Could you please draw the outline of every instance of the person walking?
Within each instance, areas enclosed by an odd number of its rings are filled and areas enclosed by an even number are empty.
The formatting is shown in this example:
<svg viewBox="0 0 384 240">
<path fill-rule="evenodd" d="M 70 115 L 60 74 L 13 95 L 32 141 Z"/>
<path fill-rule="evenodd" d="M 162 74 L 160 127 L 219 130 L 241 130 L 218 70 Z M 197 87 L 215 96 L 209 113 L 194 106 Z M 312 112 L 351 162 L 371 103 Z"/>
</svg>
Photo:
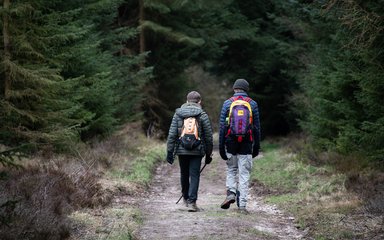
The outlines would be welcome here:
<svg viewBox="0 0 384 240">
<path fill-rule="evenodd" d="M 211 124 L 208 116 L 206 112 L 204 112 L 201 106 L 201 97 L 199 93 L 195 91 L 191 91 L 187 96 L 187 102 L 175 111 L 169 130 L 167 141 L 167 160 L 169 164 L 173 164 L 175 155 L 178 155 L 180 170 L 181 191 L 182 191 L 183 202 L 190 212 L 195 212 L 199 210 L 196 203 L 198 197 L 198 193 L 200 178 L 200 170 L 202 159 L 205 154 L 205 164 L 210 164 L 212 160 L 213 140 L 213 136 Z"/>
<path fill-rule="evenodd" d="M 252 158 L 254 158 L 259 154 L 260 144 L 260 125 L 258 105 L 256 101 L 248 97 L 249 83 L 244 79 L 237 79 L 233 85 L 234 95 L 223 103 L 220 116 L 219 149 L 221 158 L 226 161 L 227 165 L 226 182 L 227 195 L 224 201 L 221 205 L 221 209 L 228 209 L 232 203 L 238 200 L 237 204 L 240 212 L 246 213 L 248 212 L 246 208 L 249 189 L 249 182 L 252 166 Z"/>
</svg>

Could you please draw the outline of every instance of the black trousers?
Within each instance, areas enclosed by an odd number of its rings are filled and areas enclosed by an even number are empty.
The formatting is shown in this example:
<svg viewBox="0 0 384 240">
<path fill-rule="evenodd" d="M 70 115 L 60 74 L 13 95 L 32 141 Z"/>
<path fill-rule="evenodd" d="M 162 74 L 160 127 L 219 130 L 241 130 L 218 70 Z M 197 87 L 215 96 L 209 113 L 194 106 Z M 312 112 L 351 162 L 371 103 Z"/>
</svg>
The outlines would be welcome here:
<svg viewBox="0 0 384 240">
<path fill-rule="evenodd" d="M 196 201 L 198 197 L 198 192 L 200 177 L 200 171 L 202 156 L 186 155 L 179 155 L 180 175 L 182 194 L 184 199 L 191 203 Z"/>
</svg>

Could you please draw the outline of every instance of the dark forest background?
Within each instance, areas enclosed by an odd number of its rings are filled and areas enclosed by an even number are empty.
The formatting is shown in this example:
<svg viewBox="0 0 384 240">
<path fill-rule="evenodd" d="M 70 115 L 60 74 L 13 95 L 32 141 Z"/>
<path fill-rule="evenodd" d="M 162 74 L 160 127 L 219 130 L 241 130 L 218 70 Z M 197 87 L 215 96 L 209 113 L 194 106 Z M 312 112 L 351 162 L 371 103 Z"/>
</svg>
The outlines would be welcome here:
<svg viewBox="0 0 384 240">
<path fill-rule="evenodd" d="M 174 109 L 184 103 L 186 94 L 192 89 L 202 92 L 203 104 L 216 129 L 222 101 L 231 95 L 233 81 L 239 78 L 246 78 L 251 84 L 249 95 L 259 102 L 263 138 L 301 133 L 318 149 L 349 155 L 353 154 L 374 163 L 383 163 L 384 150 L 384 0 L 322 0 L 316 1 L 300 0 L 194 0 L 66 0 L 3 0 L 0 10 L 1 33 L 0 92 L 0 143 L 9 149 L 27 145 L 29 151 L 43 150 L 65 152 L 78 143 L 108 136 L 125 123 L 142 120 L 142 128 L 149 137 L 165 138 Z"/>
</svg>

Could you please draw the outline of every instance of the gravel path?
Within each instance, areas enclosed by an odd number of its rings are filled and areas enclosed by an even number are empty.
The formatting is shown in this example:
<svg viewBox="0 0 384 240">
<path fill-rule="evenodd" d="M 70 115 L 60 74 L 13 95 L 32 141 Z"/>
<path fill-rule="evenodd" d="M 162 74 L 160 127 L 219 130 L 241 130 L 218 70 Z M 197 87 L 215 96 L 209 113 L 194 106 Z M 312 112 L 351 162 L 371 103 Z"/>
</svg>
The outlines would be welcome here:
<svg viewBox="0 0 384 240">
<path fill-rule="evenodd" d="M 144 218 L 144 222 L 137 235 L 137 239 L 149 239 L 153 240 L 164 239 L 249 239 L 255 240 L 260 239 L 282 239 L 286 240 L 295 239 L 303 239 L 303 233 L 296 229 L 293 222 L 293 218 L 288 216 L 273 206 L 263 203 L 261 197 L 255 195 L 255 189 L 250 190 L 251 194 L 248 203 L 249 214 L 243 214 L 238 212 L 235 204 L 232 204 L 230 209 L 226 210 L 221 209 L 220 206 L 225 197 L 225 175 L 226 165 L 224 161 L 218 158 L 219 154 L 215 152 L 215 157 L 212 163 L 206 167 L 202 173 L 200 181 L 199 197 L 197 204 L 202 210 L 198 212 L 189 212 L 183 207 L 181 203 L 175 204 L 179 197 L 181 196 L 179 180 L 179 169 L 177 159 L 173 165 L 163 164 L 158 167 L 153 183 L 150 189 L 150 194 L 140 200 L 139 206 L 143 212 Z"/>
</svg>

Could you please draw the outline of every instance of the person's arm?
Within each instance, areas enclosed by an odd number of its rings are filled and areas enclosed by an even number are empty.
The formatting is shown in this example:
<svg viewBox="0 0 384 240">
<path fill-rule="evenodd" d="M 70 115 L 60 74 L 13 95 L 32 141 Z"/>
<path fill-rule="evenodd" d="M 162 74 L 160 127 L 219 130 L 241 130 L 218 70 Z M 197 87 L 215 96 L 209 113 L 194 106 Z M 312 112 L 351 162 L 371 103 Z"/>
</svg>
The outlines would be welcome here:
<svg viewBox="0 0 384 240">
<path fill-rule="evenodd" d="M 227 128 L 226 123 L 226 119 L 228 114 L 230 102 L 229 100 L 226 100 L 223 104 L 221 111 L 220 118 L 220 123 L 219 136 L 219 149 L 220 155 L 223 160 L 227 160 L 228 158 L 225 151 L 225 136 Z"/>
<path fill-rule="evenodd" d="M 171 125 L 169 129 L 167 141 L 167 161 L 171 164 L 173 163 L 174 159 L 175 144 L 176 144 L 178 133 L 177 119 L 178 117 L 175 112 L 172 120 Z"/>
<path fill-rule="evenodd" d="M 259 154 L 261 137 L 260 120 L 258 105 L 256 101 L 253 101 L 252 105 L 253 123 L 253 135 L 254 141 L 253 146 L 252 157 L 256 157 Z"/>
<path fill-rule="evenodd" d="M 212 128 L 211 123 L 207 114 L 204 111 L 201 116 L 202 127 L 204 135 L 205 152 L 206 156 L 206 163 L 208 164 L 210 163 L 212 159 L 211 157 L 213 149 L 213 132 Z"/>
</svg>

